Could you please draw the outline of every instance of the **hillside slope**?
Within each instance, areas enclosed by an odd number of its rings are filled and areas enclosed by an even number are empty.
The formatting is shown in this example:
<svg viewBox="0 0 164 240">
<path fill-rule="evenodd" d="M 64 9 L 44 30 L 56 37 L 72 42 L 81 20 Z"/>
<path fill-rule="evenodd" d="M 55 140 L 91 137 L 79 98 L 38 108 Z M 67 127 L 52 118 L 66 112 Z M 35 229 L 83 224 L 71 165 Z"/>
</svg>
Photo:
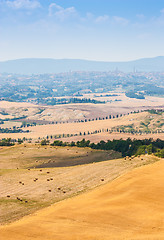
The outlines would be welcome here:
<svg viewBox="0 0 164 240">
<path fill-rule="evenodd" d="M 0 72 L 3 73 L 3 72 L 21 74 L 27 74 L 56 73 L 74 71 L 114 71 L 118 69 L 125 72 L 131 72 L 135 69 L 134 68 L 138 70 L 139 71 L 147 71 L 145 72 L 154 71 L 163 71 L 164 67 L 164 58 L 163 56 L 159 56 L 159 57 L 139 59 L 137 60 L 125 62 L 112 62 L 94 61 L 75 59 L 43 59 L 45 58 L 39 59 L 35 58 L 23 59 L 11 60 L 3 62 L 0 62 Z"/>
<path fill-rule="evenodd" d="M 130 239 L 144 239 L 153 239 L 152 240 L 156 239 L 160 240 L 164 239 L 164 204 L 164 180 L 163 176 L 164 168 L 164 161 L 162 160 L 159 162 L 136 169 L 117 179 L 88 193 L 64 201 L 40 211 L 33 215 L 26 217 L 19 221 L 7 226 L 0 228 L 1 236 L 1 240 L 14 240 L 23 238 L 25 240 L 29 240 L 33 239 L 40 240 L 53 240 L 51 239 L 60 240 L 89 240 Z"/>
</svg>

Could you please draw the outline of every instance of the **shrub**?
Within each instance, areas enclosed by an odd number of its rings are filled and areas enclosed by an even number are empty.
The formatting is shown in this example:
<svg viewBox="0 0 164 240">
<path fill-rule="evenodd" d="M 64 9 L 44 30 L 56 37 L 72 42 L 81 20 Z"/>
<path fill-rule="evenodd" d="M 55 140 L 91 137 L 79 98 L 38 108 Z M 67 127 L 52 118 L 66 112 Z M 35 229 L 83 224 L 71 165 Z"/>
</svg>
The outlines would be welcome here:
<svg viewBox="0 0 164 240">
<path fill-rule="evenodd" d="M 43 146 L 49 144 L 49 140 L 43 139 L 41 142 L 42 147 Z"/>
</svg>

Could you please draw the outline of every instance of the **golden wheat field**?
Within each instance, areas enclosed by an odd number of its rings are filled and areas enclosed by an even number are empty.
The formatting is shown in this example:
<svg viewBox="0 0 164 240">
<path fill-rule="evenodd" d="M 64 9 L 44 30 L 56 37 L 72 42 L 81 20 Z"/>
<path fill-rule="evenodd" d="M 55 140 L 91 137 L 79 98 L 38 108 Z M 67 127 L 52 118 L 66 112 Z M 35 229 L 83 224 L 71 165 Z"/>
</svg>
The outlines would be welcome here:
<svg viewBox="0 0 164 240">
<path fill-rule="evenodd" d="M 145 156 L 142 160 L 142 157 L 137 157 L 133 159 L 126 159 L 121 158 L 121 154 L 113 151 L 92 150 L 88 148 L 66 147 L 57 147 L 45 146 L 47 147 L 31 144 L 24 144 L 11 147 L 4 147 L 0 149 L 0 211 L 1 215 L 0 224 L 8 223 L 32 212 L 56 202 L 88 190 L 112 180 L 124 173 L 136 167 L 158 161 L 157 157 L 153 157 Z"/>
<path fill-rule="evenodd" d="M 141 122 L 145 122 L 147 118 L 150 122 L 151 121 L 150 125 L 150 129 L 154 129 L 157 130 L 158 128 L 158 122 L 163 123 L 163 115 L 161 116 L 156 115 L 151 118 L 151 114 L 147 112 L 143 112 L 139 113 L 131 114 L 124 116 L 118 118 L 93 121 L 83 122 L 77 122 L 69 123 L 40 125 L 29 127 L 24 128 L 24 130 L 29 130 L 29 133 L 0 133 L 0 138 L 9 138 L 7 137 L 16 138 L 24 138 L 22 137 L 31 138 L 36 141 L 39 138 L 44 138 L 47 136 L 53 136 L 61 134 L 67 134 L 71 135 L 71 134 L 75 135 L 75 134 L 92 132 L 101 130 L 101 138 L 102 140 L 104 135 L 106 136 L 105 139 L 107 138 L 111 139 L 112 135 L 108 133 L 104 134 L 104 130 L 109 129 L 109 130 L 113 128 L 119 128 L 123 126 L 132 125 L 136 129 L 140 127 Z M 150 137 L 159 138 L 163 139 L 164 135 L 163 133 L 155 134 L 152 135 L 151 133 L 149 134 L 143 134 L 143 138 Z M 119 138 L 125 138 L 126 134 L 122 133 L 120 133 Z M 136 133 L 135 135 L 130 135 L 132 138 L 137 137 Z M 95 138 L 99 135 L 95 134 L 94 133 L 94 137 L 90 136 L 91 137 L 97 139 Z M 164 127 L 163 125 L 160 129 L 163 131 Z M 66 142 L 67 140 L 69 141 L 67 137 Z M 129 135 L 127 134 L 127 138 Z"/>
<path fill-rule="evenodd" d="M 128 113 L 137 109 L 146 109 L 146 107 L 162 108 L 163 99 L 159 98 L 148 97 L 144 100 L 128 99 L 123 93 L 119 93 L 119 101 L 109 103 L 102 105 L 83 104 L 64 106 L 40 106 L 29 103 L 15 103 L 1 102 L 0 109 L 2 110 L 1 119 L 6 117 L 13 118 L 28 115 L 27 120 L 31 121 L 37 120 L 40 125 L 23 127 L 24 131 L 30 131 L 21 133 L 0 133 L 0 138 L 28 138 L 23 144 L 9 147 L 0 147 L 0 240 L 16 240 L 20 239 L 29 240 L 33 239 L 40 240 L 106 240 L 164 240 L 164 209 L 163 205 L 164 197 L 164 180 L 163 176 L 164 161 L 153 155 L 148 155 L 122 158 L 121 154 L 112 150 L 108 151 L 96 150 L 88 148 L 45 146 L 39 144 L 42 138 L 47 138 L 51 141 L 58 139 L 68 142 L 81 140 L 83 138 L 92 142 L 98 142 L 102 140 L 122 139 L 130 138 L 143 139 L 147 138 L 164 139 L 164 117 L 163 112 L 157 114 L 149 112 L 132 113 L 117 118 L 105 119 L 107 114 Z M 56 120 L 61 121 L 74 120 L 84 118 L 95 118 L 98 111 L 104 119 L 84 122 L 69 122 L 54 124 L 50 122 Z M 20 127 L 22 121 L 13 120 L 2 123 L 4 128 Z M 128 133 L 132 128 L 136 133 Z M 93 97 L 89 95 L 85 97 Z"/>
<path fill-rule="evenodd" d="M 105 182 L 105 184 L 93 190 L 55 204 L 49 207 L 21 219 L 7 226 L 0 227 L 1 239 L 6 240 L 28 239 L 49 240 L 55 239 L 56 240 L 73 240 L 77 239 L 82 240 L 96 240 L 108 240 L 123 239 L 146 240 L 164 239 L 164 207 L 163 203 L 164 197 L 164 180 L 163 176 L 164 166 L 164 161 L 161 160 L 154 163 L 134 169 L 125 173 L 111 182 Z M 109 167 L 110 163 L 106 163 L 106 167 Z M 151 157 L 152 156 L 148 156 L 150 161 Z M 103 163 L 99 163 L 99 167 Z"/>
</svg>

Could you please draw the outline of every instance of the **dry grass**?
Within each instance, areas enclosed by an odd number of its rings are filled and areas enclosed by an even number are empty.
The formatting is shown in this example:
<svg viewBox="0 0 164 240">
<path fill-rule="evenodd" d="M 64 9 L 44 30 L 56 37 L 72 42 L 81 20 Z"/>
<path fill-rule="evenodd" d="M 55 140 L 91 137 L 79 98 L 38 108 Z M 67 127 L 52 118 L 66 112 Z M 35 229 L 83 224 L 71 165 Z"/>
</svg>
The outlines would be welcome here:
<svg viewBox="0 0 164 240">
<path fill-rule="evenodd" d="M 126 97 L 124 93 L 118 92 L 111 92 L 111 94 L 117 94 L 120 96 L 114 97 L 101 97 L 95 98 L 93 94 L 85 94 L 84 97 L 87 98 L 93 98 L 97 100 L 110 101 L 105 104 L 72 104 L 66 105 L 48 106 L 36 105 L 29 103 L 21 103 L 13 102 L 1 101 L 0 106 L 0 111 L 5 111 L 9 115 L 4 115 L 0 114 L 1 119 L 18 117 L 27 116 L 27 121 L 33 122 L 38 121 L 45 122 L 74 120 L 78 119 L 82 119 L 86 117 L 92 119 L 92 118 L 108 116 L 110 114 L 114 115 L 122 113 L 122 114 L 126 113 L 126 114 L 132 111 L 149 109 L 154 108 L 163 108 L 163 102 L 164 102 L 163 98 L 153 97 L 146 97 L 146 99 L 130 99 Z M 11 127 L 14 125 L 8 123 L 7 126 Z M 121 101 L 113 101 L 116 99 Z M 43 111 L 40 112 L 41 108 Z"/>
<path fill-rule="evenodd" d="M 13 169 L 34 168 L 39 166 L 46 167 L 65 166 L 69 166 L 81 164 L 94 162 L 108 160 L 122 157 L 121 154 L 113 151 L 109 151 L 93 150 L 89 148 L 66 147 L 53 147 L 48 145 L 46 146 L 41 146 L 38 144 L 20 144 L 22 145 L 17 145 L 10 147 L 6 147 L 0 148 L 0 168 L 2 172 L 6 169 Z"/>
<path fill-rule="evenodd" d="M 164 208 L 163 204 L 164 198 L 164 183 L 163 179 L 164 161 L 159 162 L 130 171 L 112 182 L 98 188 L 92 191 L 54 205 L 25 218 L 6 227 L 1 227 L 1 236 L 3 240 L 14 240 L 21 239 L 30 240 L 34 238 L 37 240 L 48 240 L 52 239 L 59 240 L 73 240 L 77 239 L 82 240 L 110 240 L 108 239 L 117 240 L 121 239 L 132 240 L 160 240 L 164 239 Z M 124 174 L 128 167 L 127 162 L 123 162 L 119 159 L 117 163 L 116 161 L 105 163 L 98 163 L 94 165 L 94 170 L 101 168 L 102 171 L 106 170 L 106 174 L 101 173 L 101 178 L 107 179 L 113 173 L 111 179 L 113 179 L 118 176 L 115 171 L 123 167 L 124 163 L 126 165 Z M 69 175 L 74 176 L 75 172 L 72 175 L 71 170 L 79 169 L 81 174 L 83 170 L 75 167 L 70 169 L 69 170 Z M 87 173 L 89 177 L 88 182 L 91 182 L 92 174 Z M 146 158 L 152 161 L 152 158 L 148 156 Z M 130 163 L 136 162 L 136 158 Z M 95 176 L 99 178 L 99 173 Z M 116 164 L 114 169 L 113 163 Z M 83 167 L 89 167 L 89 165 Z M 74 178 L 74 183 L 76 182 Z"/>
<path fill-rule="evenodd" d="M 137 126 L 149 116 L 150 116 L 150 114 L 146 112 L 142 112 L 142 113 L 135 114 L 131 114 L 127 116 L 124 116 L 120 118 L 93 121 L 89 122 L 71 123 L 59 124 L 55 125 L 51 124 L 42 126 L 36 126 L 25 128 L 25 130 L 29 130 L 31 132 L 27 133 L 18 133 L 4 134 L 0 134 L 0 138 L 5 138 L 9 137 L 14 138 L 21 138 L 25 137 L 28 138 L 32 138 L 35 140 L 39 138 L 40 137 L 42 138 L 47 136 L 47 135 L 51 136 L 52 135 L 53 136 L 61 134 L 79 134 L 80 132 L 84 133 L 85 132 L 92 132 L 96 130 L 109 129 L 122 125 L 127 125 L 132 124 L 135 126 Z M 154 134 L 151 136 L 156 138 L 156 136 L 163 139 L 163 134 Z M 120 134 L 120 138 L 124 137 L 124 134 Z M 154 122 L 155 120 L 158 116 L 155 116 L 154 118 Z M 96 134 L 91 138 L 96 138 Z M 138 135 L 130 135 L 130 136 L 134 137 Z M 148 136 L 143 134 L 144 138 Z M 68 138 L 66 138 L 66 142 L 68 140 L 69 142 Z"/>
<path fill-rule="evenodd" d="M 110 133 L 112 134 L 106 133 L 97 133 L 99 134 L 87 135 L 85 137 L 85 140 L 90 140 L 92 142 L 97 143 L 101 141 L 102 140 L 106 141 L 116 139 L 118 140 L 121 139 L 121 138 L 126 140 L 127 138 L 136 139 L 146 139 L 153 138 L 155 140 L 159 138 L 163 140 L 164 140 L 164 133 L 154 134 L 141 134 L 143 135 L 137 134 L 119 133 Z M 74 137 L 64 138 L 60 138 L 60 140 L 68 142 L 75 141 L 81 141 L 84 137 L 85 136 L 72 136 Z"/>
<path fill-rule="evenodd" d="M 69 157 L 77 155 L 77 150 L 79 158 L 83 158 L 86 153 L 90 156 L 98 151 L 92 151 L 91 149 L 83 149 L 71 148 L 68 152 L 67 148 L 54 148 L 46 147 L 46 149 L 42 147 L 38 149 L 38 146 L 28 144 L 26 147 L 21 146 L 17 146 L 6 149 L 6 148 L 0 150 L 1 155 L 0 186 L 0 206 L 1 224 L 7 223 L 20 218 L 39 209 L 61 200 L 75 195 L 88 190 L 112 180 L 131 169 L 141 165 L 150 163 L 159 160 L 155 157 L 144 156 L 144 161 L 139 158 L 135 158 L 131 161 L 122 159 L 113 160 L 72 167 L 58 168 L 29 169 L 29 166 L 37 166 L 40 162 L 38 157 L 40 154 L 41 161 L 47 161 L 54 156 L 54 150 L 57 157 L 65 160 L 69 159 Z M 99 159 L 103 160 L 101 155 Z M 23 150 L 24 154 L 21 154 Z"/>
</svg>

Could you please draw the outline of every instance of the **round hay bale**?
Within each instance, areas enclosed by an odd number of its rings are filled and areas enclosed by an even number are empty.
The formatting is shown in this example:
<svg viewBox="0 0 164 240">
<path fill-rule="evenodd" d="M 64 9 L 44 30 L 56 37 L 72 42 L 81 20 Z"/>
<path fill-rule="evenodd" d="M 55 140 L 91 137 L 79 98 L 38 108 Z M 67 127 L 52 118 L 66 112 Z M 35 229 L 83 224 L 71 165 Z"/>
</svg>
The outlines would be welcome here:
<svg viewBox="0 0 164 240">
<path fill-rule="evenodd" d="M 104 179 L 101 179 L 101 181 L 104 181 Z"/>
<path fill-rule="evenodd" d="M 61 190 L 60 186 L 59 188 L 58 186 L 58 190 Z"/>
<path fill-rule="evenodd" d="M 7 198 L 10 198 L 10 195 L 7 195 Z"/>
<path fill-rule="evenodd" d="M 51 190 L 47 190 L 50 192 L 51 192 Z"/>
</svg>

